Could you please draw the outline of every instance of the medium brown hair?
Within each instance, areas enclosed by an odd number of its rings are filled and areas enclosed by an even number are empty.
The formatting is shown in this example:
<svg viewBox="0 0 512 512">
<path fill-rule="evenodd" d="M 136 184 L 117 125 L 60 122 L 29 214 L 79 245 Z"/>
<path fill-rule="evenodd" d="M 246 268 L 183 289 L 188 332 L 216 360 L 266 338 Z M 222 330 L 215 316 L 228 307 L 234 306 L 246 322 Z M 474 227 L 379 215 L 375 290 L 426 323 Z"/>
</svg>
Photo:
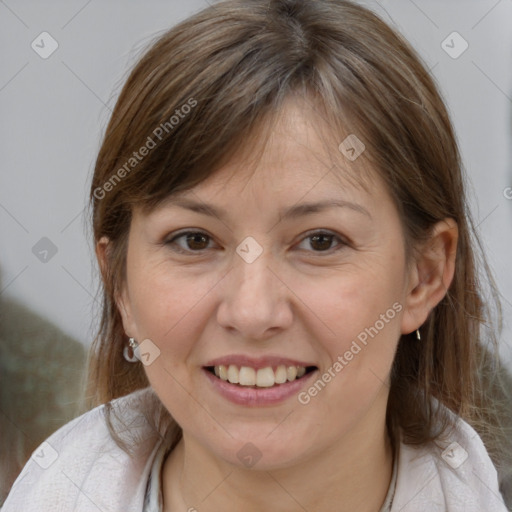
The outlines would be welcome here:
<svg viewBox="0 0 512 512">
<path fill-rule="evenodd" d="M 449 116 L 431 75 L 410 45 L 371 11 L 345 0 L 230 0 L 217 3 L 172 28 L 155 41 L 135 66 L 123 88 L 109 122 L 96 163 L 90 194 L 95 243 L 105 236 L 110 240 L 108 263 L 103 272 L 103 307 L 99 332 L 90 353 L 90 405 L 103 403 L 149 385 L 141 364 L 129 364 L 122 356 L 127 340 L 115 299 L 124 281 L 128 233 L 134 206 L 150 211 L 175 192 L 187 190 L 209 177 L 222 163 L 227 161 L 294 95 L 309 100 L 336 134 L 355 133 L 367 145 L 363 158 L 383 178 L 399 211 L 408 250 L 427 238 L 432 225 L 448 217 L 456 220 L 459 234 L 454 278 L 442 301 L 432 311 L 421 330 L 421 343 L 407 334 L 400 339 L 392 371 L 387 416 L 388 429 L 395 442 L 401 429 L 406 443 L 423 444 L 435 439 L 449 426 L 448 416 L 434 404 L 441 403 L 476 427 L 497 463 L 501 436 L 496 405 L 485 396 L 491 386 L 498 386 L 488 370 L 497 364 L 492 355 L 495 343 L 489 312 L 483 305 L 489 300 L 496 300 L 496 311 L 500 311 L 493 282 L 485 299 L 477 264 L 480 247 L 467 206 L 461 160 Z M 152 145 L 149 139 L 157 144 L 142 159 L 132 160 L 133 152 Z M 489 270 L 482 259 L 484 281 L 489 281 Z"/>
</svg>

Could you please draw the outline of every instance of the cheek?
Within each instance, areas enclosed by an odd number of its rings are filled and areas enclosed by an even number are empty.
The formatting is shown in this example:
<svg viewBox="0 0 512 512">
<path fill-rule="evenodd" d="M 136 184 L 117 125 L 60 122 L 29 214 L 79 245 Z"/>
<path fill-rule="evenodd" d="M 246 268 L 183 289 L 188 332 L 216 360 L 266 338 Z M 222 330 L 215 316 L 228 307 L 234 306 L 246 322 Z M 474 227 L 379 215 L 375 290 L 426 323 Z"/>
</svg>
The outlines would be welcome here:
<svg viewBox="0 0 512 512">
<path fill-rule="evenodd" d="M 191 276 L 162 264 L 152 269 L 150 268 L 133 276 L 130 292 L 134 318 L 141 336 L 151 339 L 164 352 L 174 355 L 188 351 L 202 326 L 202 320 L 205 316 L 203 309 L 207 301 L 208 292 L 215 286 L 215 279 L 208 275 L 200 276 Z M 177 360 L 170 357 L 170 361 Z"/>
<path fill-rule="evenodd" d="M 402 306 L 386 279 L 377 281 L 373 275 L 366 278 L 345 279 L 343 284 L 330 288 L 322 293 L 313 289 L 310 298 L 315 302 L 323 323 L 328 327 L 317 331 L 317 339 L 324 356 L 324 363 L 316 380 L 299 397 L 301 403 L 314 410 L 316 417 L 332 418 L 328 428 L 334 437 L 339 430 L 349 429 L 359 421 L 375 402 L 382 403 L 388 390 L 388 378 L 400 333 L 400 319 Z"/>
<path fill-rule="evenodd" d="M 144 339 L 148 338 L 158 347 L 159 355 L 152 363 L 143 368 L 152 387 L 178 423 L 185 424 L 190 416 L 202 416 L 203 412 L 197 401 L 190 399 L 197 373 L 198 340 L 202 339 L 202 333 L 211 312 L 206 310 L 209 304 L 208 295 L 216 283 L 212 275 L 193 276 L 161 264 L 140 273 L 131 280 L 132 307 L 140 336 Z"/>
<path fill-rule="evenodd" d="M 374 328 L 378 329 L 380 338 L 396 338 L 399 333 L 399 315 L 403 298 L 401 294 L 403 282 L 403 273 L 398 272 L 400 265 L 377 265 L 373 264 L 353 266 L 348 270 L 342 270 L 336 275 L 327 276 L 323 279 L 305 282 L 297 289 L 303 288 L 298 294 L 305 298 L 305 303 L 315 314 L 319 321 L 315 329 L 324 346 L 332 357 L 342 354 L 349 349 L 351 342 L 359 337 L 363 341 L 369 329 L 374 333 Z"/>
<path fill-rule="evenodd" d="M 404 277 L 401 255 L 390 252 L 389 258 L 380 258 L 380 265 L 375 261 L 362 262 L 337 276 L 310 284 L 308 291 L 308 304 L 318 315 L 322 322 L 316 330 L 318 340 L 325 358 L 319 377 L 320 381 L 303 395 L 303 403 L 308 401 L 315 402 L 320 415 L 344 412 L 343 416 L 348 423 L 359 417 L 386 387 L 400 333 L 400 320 L 404 299 L 401 295 Z"/>
</svg>

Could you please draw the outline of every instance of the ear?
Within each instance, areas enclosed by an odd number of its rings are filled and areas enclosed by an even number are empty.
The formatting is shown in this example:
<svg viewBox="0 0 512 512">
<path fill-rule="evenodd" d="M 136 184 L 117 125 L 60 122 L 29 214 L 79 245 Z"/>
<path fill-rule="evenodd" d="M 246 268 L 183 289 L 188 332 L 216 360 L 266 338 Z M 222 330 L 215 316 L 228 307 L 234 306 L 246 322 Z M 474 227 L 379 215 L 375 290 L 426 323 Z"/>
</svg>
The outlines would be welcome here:
<svg viewBox="0 0 512 512">
<path fill-rule="evenodd" d="M 96 244 L 95 251 L 98 262 L 103 280 L 105 280 L 107 274 L 108 266 L 108 252 L 110 247 L 109 244 L 109 237 L 103 236 Z"/>
<path fill-rule="evenodd" d="M 137 337 L 137 335 L 126 288 L 126 283 L 121 283 L 121 291 L 118 293 L 114 292 L 116 305 L 121 315 L 124 329 L 126 334 L 130 337 Z M 110 241 L 108 237 L 104 236 L 97 243 L 95 249 L 98 262 L 104 282 L 108 273 L 109 259 L 109 252 L 111 249 Z"/>
<path fill-rule="evenodd" d="M 429 239 L 418 248 L 412 265 L 409 274 L 407 293 L 402 321 L 402 334 L 408 334 L 419 328 L 426 320 L 430 312 L 445 296 L 454 276 L 458 234 L 458 228 L 456 222 L 451 217 L 437 223 L 432 229 Z"/>
</svg>

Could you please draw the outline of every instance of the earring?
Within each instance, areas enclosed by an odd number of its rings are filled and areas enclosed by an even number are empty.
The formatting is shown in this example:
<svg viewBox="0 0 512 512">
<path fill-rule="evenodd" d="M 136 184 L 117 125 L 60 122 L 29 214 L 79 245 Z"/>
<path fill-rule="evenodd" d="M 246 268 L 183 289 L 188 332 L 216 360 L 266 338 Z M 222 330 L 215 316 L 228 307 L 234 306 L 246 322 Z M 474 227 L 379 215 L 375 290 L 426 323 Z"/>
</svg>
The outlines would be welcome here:
<svg viewBox="0 0 512 512">
<path fill-rule="evenodd" d="M 417 340 L 421 340 L 421 335 L 419 329 L 418 330 L 417 328 L 416 333 Z"/>
<path fill-rule="evenodd" d="M 136 356 L 135 354 L 135 350 L 138 346 L 137 342 L 133 339 L 135 338 L 130 338 L 127 345 L 124 347 L 123 351 L 123 355 L 126 361 L 133 363 L 137 362 L 139 360 Z"/>
</svg>

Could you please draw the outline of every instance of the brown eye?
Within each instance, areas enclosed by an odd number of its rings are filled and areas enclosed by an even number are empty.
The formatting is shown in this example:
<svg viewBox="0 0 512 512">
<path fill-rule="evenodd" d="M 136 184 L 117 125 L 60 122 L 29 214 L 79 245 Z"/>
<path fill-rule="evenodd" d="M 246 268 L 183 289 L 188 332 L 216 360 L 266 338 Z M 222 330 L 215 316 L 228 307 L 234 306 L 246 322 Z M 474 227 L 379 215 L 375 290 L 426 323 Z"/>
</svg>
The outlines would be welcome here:
<svg viewBox="0 0 512 512">
<path fill-rule="evenodd" d="M 189 249 L 196 250 L 201 250 L 206 248 L 208 244 L 209 237 L 201 233 L 192 233 L 186 235 L 186 242 Z"/>
<path fill-rule="evenodd" d="M 303 239 L 299 245 L 300 248 L 304 250 L 316 252 L 334 252 L 341 249 L 347 245 L 340 237 L 332 233 L 322 232 L 317 232 L 311 234 Z M 333 242 L 337 241 L 338 243 L 333 246 Z"/>
<path fill-rule="evenodd" d="M 330 249 L 334 236 L 332 235 L 321 234 L 319 235 L 315 235 L 310 237 L 310 242 L 311 246 L 316 250 L 323 251 Z"/>
<path fill-rule="evenodd" d="M 203 251 L 208 248 L 209 243 L 211 240 L 210 236 L 202 232 L 185 232 L 176 236 L 166 243 L 166 245 L 174 246 L 176 251 L 184 253 L 187 252 L 198 252 Z"/>
</svg>

